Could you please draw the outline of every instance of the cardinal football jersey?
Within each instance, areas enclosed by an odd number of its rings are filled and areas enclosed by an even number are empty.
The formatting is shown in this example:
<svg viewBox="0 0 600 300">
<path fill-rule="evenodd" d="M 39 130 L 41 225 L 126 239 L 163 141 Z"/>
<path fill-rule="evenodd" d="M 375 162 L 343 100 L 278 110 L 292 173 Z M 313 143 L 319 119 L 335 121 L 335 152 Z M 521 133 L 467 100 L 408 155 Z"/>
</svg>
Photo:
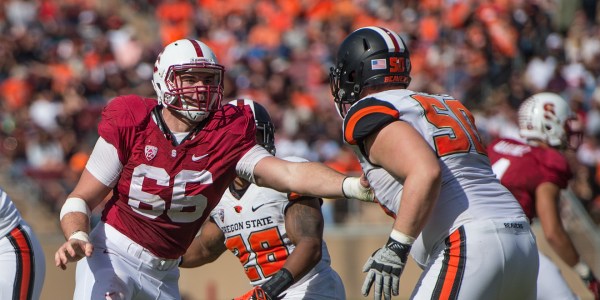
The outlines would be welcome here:
<svg viewBox="0 0 600 300">
<path fill-rule="evenodd" d="M 275 274 L 284 264 L 288 256 L 293 252 L 295 247 L 288 238 L 285 227 L 285 211 L 290 201 L 287 194 L 270 189 L 251 184 L 239 200 L 227 189 L 221 200 L 211 213 L 211 217 L 224 233 L 226 239 L 225 244 L 227 248 L 237 256 L 243 266 L 247 276 L 253 285 L 259 285 L 265 282 L 267 278 Z M 330 257 L 325 243 L 323 240 L 322 259 L 309 273 L 291 287 L 302 284 L 304 279 L 310 278 L 314 274 L 330 267 Z M 302 160 L 299 158 L 292 158 L 288 157 L 287 160 Z"/>
<path fill-rule="evenodd" d="M 561 188 L 566 188 L 569 180 L 572 176 L 567 160 L 558 150 L 551 148 L 534 147 L 512 139 L 499 139 L 491 143 L 488 147 L 489 158 L 495 173 L 503 185 L 507 187 L 517 199 L 523 208 L 528 218 L 531 220 L 536 216 L 535 207 L 535 192 L 537 187 L 541 184 L 547 182 L 555 184 Z"/>
<path fill-rule="evenodd" d="M 118 182 L 113 191 L 113 195 L 103 211 L 102 220 L 109 224 L 155 254 L 160 257 L 174 259 L 182 256 L 209 213 L 219 201 L 221 196 L 236 175 L 235 165 L 245 153 L 255 145 L 254 119 L 249 108 L 240 108 L 230 105 L 225 105 L 205 122 L 204 126 L 191 138 L 175 147 L 166 137 L 152 118 L 152 111 L 157 104 L 156 100 L 133 95 L 116 97 L 104 108 L 98 131 L 100 136 L 116 148 L 123 168 Z"/>
<path fill-rule="evenodd" d="M 422 258 L 430 253 L 435 244 L 462 225 L 472 220 L 481 220 L 510 217 L 525 217 L 518 203 L 508 190 L 502 186 L 493 173 L 483 144 L 477 131 L 473 117 L 460 101 L 446 95 L 434 95 L 414 92 L 409 90 L 391 90 L 373 94 L 358 101 L 350 109 L 344 120 L 343 136 L 345 141 L 352 146 L 370 183 L 373 187 L 382 207 L 392 216 L 398 211 L 404 183 L 395 178 L 382 168 L 369 162 L 364 151 L 362 140 L 391 122 L 400 120 L 409 124 L 422 136 L 439 158 L 442 174 L 442 179 L 440 195 L 425 227 L 413 246 L 413 256 Z"/>
</svg>

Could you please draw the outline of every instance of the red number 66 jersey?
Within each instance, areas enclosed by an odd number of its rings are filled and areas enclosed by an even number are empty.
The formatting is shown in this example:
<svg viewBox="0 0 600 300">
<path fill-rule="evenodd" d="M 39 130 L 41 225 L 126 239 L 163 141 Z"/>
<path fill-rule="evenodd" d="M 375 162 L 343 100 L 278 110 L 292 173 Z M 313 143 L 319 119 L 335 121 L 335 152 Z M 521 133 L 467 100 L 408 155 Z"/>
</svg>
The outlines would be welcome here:
<svg viewBox="0 0 600 300">
<path fill-rule="evenodd" d="M 103 211 L 102 220 L 114 227 L 157 256 L 165 258 L 175 259 L 183 255 L 211 210 L 215 207 L 224 191 L 236 175 L 236 165 L 245 153 L 255 145 L 255 128 L 252 112 L 248 109 L 242 109 L 226 104 L 209 119 L 195 135 L 175 147 L 158 126 L 152 111 L 157 104 L 156 100 L 132 95 L 119 97 L 111 101 L 104 110 L 98 131 L 101 137 L 116 148 L 122 167 L 121 173 L 110 200 Z"/>
</svg>

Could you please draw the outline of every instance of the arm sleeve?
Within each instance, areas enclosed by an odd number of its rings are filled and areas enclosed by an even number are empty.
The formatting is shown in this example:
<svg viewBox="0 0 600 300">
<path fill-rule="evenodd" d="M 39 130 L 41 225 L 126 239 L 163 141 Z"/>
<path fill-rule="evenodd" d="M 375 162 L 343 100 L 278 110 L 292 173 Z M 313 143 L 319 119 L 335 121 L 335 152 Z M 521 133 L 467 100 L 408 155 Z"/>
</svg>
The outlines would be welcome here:
<svg viewBox="0 0 600 300">
<path fill-rule="evenodd" d="M 116 148 L 101 137 L 100 137 L 97 142 L 86 165 L 86 169 L 97 179 L 108 187 L 114 187 L 117 182 L 123 166 L 120 162 Z"/>
<path fill-rule="evenodd" d="M 263 158 L 268 156 L 272 156 L 269 152 L 259 145 L 255 145 L 239 160 L 236 166 L 236 171 L 238 176 L 246 180 L 255 184 L 253 171 L 257 163 Z"/>
</svg>

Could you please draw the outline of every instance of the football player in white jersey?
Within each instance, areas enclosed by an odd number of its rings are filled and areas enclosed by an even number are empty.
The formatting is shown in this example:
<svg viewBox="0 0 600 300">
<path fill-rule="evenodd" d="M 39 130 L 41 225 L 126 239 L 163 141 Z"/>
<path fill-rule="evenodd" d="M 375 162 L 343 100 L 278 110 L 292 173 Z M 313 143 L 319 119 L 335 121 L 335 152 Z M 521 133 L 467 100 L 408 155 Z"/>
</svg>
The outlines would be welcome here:
<svg viewBox="0 0 600 300">
<path fill-rule="evenodd" d="M 424 270 L 412 293 L 412 299 L 535 299 L 538 256 L 535 239 L 526 216 L 516 200 L 494 175 L 471 113 L 460 101 L 448 95 L 433 95 L 409 90 L 411 64 L 408 49 L 400 36 L 387 28 L 377 27 L 364 27 L 353 32 L 340 44 L 335 65 L 331 68 L 330 79 L 332 93 L 337 110 L 343 119 L 343 138 L 354 150 L 381 206 L 395 218 L 392 231 L 387 242 L 369 258 L 363 269 L 367 274 L 362 289 L 363 295 L 367 296 L 373 287 L 375 299 L 388 299 L 399 294 L 399 280 L 409 253 Z"/>
<path fill-rule="evenodd" d="M 330 257 L 325 243 L 322 238 L 324 223 L 320 207 L 321 198 L 306 197 L 291 193 L 282 193 L 272 189 L 260 187 L 238 176 L 229 187 L 192 244 L 183 257 L 181 267 L 197 267 L 216 260 L 227 248 L 238 257 L 250 282 L 256 287 L 235 300 L 262 299 L 345 299 L 344 287 L 340 277 L 330 266 Z M 261 105 L 246 98 L 229 102 L 234 105 L 249 105 L 254 113 L 257 130 L 257 143 L 275 156 L 274 128 L 267 110 Z M 305 161 L 304 159 L 295 157 L 285 157 L 288 161 Z M 265 298 L 259 298 L 262 292 Z"/>
<path fill-rule="evenodd" d="M 179 299 L 179 260 L 191 243 L 199 229 L 235 177 L 240 176 L 251 182 L 286 192 L 294 191 L 306 195 L 329 197 L 372 198 L 372 191 L 363 185 L 359 177 L 347 177 L 318 162 L 291 162 L 275 157 L 256 143 L 254 118 L 249 108 L 222 104 L 224 69 L 210 48 L 198 40 L 184 39 L 168 44 L 156 59 L 152 83 L 157 95 L 156 99 L 133 95 L 119 96 L 111 100 L 104 109 L 98 128 L 99 137 L 78 183 L 63 205 L 60 215 L 62 229 L 66 240 L 55 253 L 55 266 L 65 269 L 68 263 L 77 261 L 75 299 Z M 90 212 L 112 192 L 110 198 L 104 207 L 101 221 L 90 234 Z"/>
<path fill-rule="evenodd" d="M 4 190 L 0 189 L 0 268 L 1 272 L 0 281 L 0 299 L 17 299 L 36 300 L 40 298 L 45 276 L 45 257 L 40 243 L 29 225 L 23 219 L 19 212 L 10 198 Z"/>
</svg>

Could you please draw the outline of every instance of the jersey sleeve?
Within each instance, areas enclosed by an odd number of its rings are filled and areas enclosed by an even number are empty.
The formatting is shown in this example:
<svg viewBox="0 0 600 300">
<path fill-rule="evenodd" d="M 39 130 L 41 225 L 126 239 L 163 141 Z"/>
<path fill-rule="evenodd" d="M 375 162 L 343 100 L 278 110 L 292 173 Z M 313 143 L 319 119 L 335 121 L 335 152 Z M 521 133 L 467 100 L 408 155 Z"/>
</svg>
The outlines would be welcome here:
<svg viewBox="0 0 600 300">
<path fill-rule="evenodd" d="M 345 141 L 346 142 L 351 145 L 361 145 L 364 139 L 373 133 L 376 132 L 388 124 L 399 119 L 400 113 L 392 104 L 370 97 L 359 101 L 359 102 L 350 109 L 344 120 L 343 136 Z"/>
<path fill-rule="evenodd" d="M 133 145 L 133 141 L 141 129 L 148 121 L 151 110 L 156 106 L 157 102 L 134 95 L 120 96 L 115 98 L 103 109 L 100 121 L 98 127 L 98 134 L 105 140 L 116 148 L 121 162 L 125 162 L 130 152 L 129 146 Z"/>
<path fill-rule="evenodd" d="M 542 166 L 541 171 L 542 178 L 543 178 L 542 182 L 549 182 L 553 183 L 557 185 L 562 189 L 566 188 L 569 180 L 573 177 L 570 167 L 566 158 L 557 151 L 553 149 L 546 149 L 549 151 L 544 151 L 542 156 L 538 157 L 540 161 Z"/>
</svg>

